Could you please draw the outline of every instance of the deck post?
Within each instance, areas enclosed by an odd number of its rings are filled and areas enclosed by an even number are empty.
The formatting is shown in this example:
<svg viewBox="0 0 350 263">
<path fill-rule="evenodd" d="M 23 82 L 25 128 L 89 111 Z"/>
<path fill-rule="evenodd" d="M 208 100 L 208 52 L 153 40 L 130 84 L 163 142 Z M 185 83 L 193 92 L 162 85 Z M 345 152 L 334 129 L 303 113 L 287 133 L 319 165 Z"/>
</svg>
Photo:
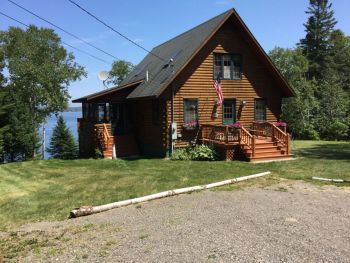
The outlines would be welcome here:
<svg viewBox="0 0 350 263">
<path fill-rule="evenodd" d="M 255 157 L 255 138 L 253 135 L 252 140 L 252 157 Z"/>
<path fill-rule="evenodd" d="M 227 145 L 228 143 L 228 135 L 229 129 L 228 131 L 228 127 L 226 124 L 225 135 L 225 141 Z"/>
<path fill-rule="evenodd" d="M 240 127 L 238 134 L 238 140 L 240 146 L 241 144 L 241 129 Z"/>
</svg>

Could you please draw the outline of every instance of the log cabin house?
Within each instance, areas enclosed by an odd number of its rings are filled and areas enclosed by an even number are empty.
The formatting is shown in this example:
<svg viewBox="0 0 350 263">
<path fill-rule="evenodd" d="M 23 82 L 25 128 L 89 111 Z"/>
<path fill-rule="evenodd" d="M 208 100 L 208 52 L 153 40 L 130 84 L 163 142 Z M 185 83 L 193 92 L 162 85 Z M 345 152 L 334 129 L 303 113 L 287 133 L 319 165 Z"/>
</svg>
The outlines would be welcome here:
<svg viewBox="0 0 350 263">
<path fill-rule="evenodd" d="M 97 147 L 101 150 L 105 158 L 112 158 L 113 150 L 117 157 L 139 155 L 165 157 L 171 154 L 174 149 L 193 143 L 203 143 L 213 145 L 222 158 L 227 160 L 242 159 L 250 161 L 285 159 L 291 158 L 290 136 L 284 127 L 277 127 L 276 122 L 280 119 L 282 98 L 294 96 L 293 91 L 267 55 L 234 9 L 231 9 L 155 47 L 118 86 L 74 100 L 73 102 L 82 103 L 83 115 L 78 121 L 79 147 L 81 157 L 91 157 Z M 213 85 L 217 76 L 220 76 L 223 96 L 222 106 L 217 104 L 218 96 Z"/>
</svg>

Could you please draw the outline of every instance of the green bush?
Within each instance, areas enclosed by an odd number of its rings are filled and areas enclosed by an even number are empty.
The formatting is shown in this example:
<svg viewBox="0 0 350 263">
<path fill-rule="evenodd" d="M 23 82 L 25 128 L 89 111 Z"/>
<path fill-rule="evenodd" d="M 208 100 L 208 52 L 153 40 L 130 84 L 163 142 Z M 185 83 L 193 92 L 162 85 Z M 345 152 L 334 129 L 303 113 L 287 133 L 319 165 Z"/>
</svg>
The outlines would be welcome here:
<svg viewBox="0 0 350 263">
<path fill-rule="evenodd" d="M 95 148 L 94 153 L 94 158 L 97 159 L 102 159 L 103 158 L 103 154 L 99 148 Z"/>
<path fill-rule="evenodd" d="M 300 130 L 298 138 L 299 137 L 300 139 L 313 140 L 319 140 L 320 138 L 318 133 L 312 125 L 307 124 Z"/>
<path fill-rule="evenodd" d="M 217 155 L 214 149 L 213 148 L 206 145 L 196 145 L 194 146 L 190 145 L 185 148 L 182 148 L 176 149 L 176 151 L 172 154 L 171 159 L 174 160 L 188 160 L 207 161 L 212 161 L 217 159 Z"/>
<path fill-rule="evenodd" d="M 348 129 L 349 129 L 348 125 L 338 121 L 336 121 L 334 122 L 329 124 L 329 125 L 322 127 L 322 131 L 321 131 L 323 139 L 324 138 L 330 140 L 339 140 L 346 139 L 348 135 Z"/>
</svg>

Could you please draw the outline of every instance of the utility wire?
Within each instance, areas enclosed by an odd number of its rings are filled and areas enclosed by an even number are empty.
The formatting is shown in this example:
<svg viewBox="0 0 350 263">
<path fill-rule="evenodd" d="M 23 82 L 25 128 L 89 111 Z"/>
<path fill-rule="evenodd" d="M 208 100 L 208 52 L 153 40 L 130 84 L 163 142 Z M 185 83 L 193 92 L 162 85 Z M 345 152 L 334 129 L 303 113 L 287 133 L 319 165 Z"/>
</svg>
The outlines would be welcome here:
<svg viewBox="0 0 350 263">
<path fill-rule="evenodd" d="M 70 0 L 67 0 L 77 7 L 92 17 L 96 20 L 101 23 L 108 28 L 122 37 L 136 46 L 140 48 L 150 54 L 154 56 L 164 62 L 166 62 L 166 60 L 156 54 L 145 48 L 139 44 L 129 38 L 115 29 L 111 26 L 106 23 L 96 16 L 84 8 L 74 1 Z M 10 1 L 12 0 L 7 0 Z"/>
<path fill-rule="evenodd" d="M 7 0 L 14 5 L 38 18 L 56 28 L 77 39 L 103 53 L 117 60 L 119 60 L 117 57 L 106 51 L 92 44 L 76 35 L 53 23 L 35 13 L 31 11 L 17 3 L 11 0 Z"/>
<path fill-rule="evenodd" d="M 61 41 L 61 43 L 65 45 L 70 47 L 70 48 L 74 49 L 91 57 L 98 60 L 103 62 L 109 65 L 113 64 L 109 62 L 85 51 L 71 45 L 65 42 Z M 7 15 L 0 11 L 0 14 L 26 27 L 29 28 L 29 25 L 26 24 L 12 17 Z"/>
</svg>

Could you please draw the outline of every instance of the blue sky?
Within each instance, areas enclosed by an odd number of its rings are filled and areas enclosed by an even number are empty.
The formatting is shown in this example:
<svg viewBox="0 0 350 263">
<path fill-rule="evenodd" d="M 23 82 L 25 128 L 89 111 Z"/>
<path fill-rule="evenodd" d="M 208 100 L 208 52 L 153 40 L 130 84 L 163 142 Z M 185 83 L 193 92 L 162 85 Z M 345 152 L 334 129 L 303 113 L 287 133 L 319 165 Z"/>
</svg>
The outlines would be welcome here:
<svg viewBox="0 0 350 263">
<path fill-rule="evenodd" d="M 304 35 L 303 23 L 307 20 L 306 10 L 308 5 L 308 0 L 179 0 L 175 1 L 153 0 L 144 1 L 138 0 L 101 0 L 97 1 L 75 0 L 81 5 L 127 36 L 146 48 L 149 49 L 215 16 L 231 8 L 235 8 L 262 46 L 267 52 L 276 46 L 285 47 L 293 47 Z M 21 5 L 63 28 L 79 36 L 94 45 L 120 58 L 136 64 L 147 54 L 138 48 L 94 20 L 66 0 L 55 1 L 39 0 L 13 0 Z M 105 88 L 97 77 L 97 73 L 102 70 L 110 70 L 109 65 L 66 47 L 75 54 L 77 62 L 85 67 L 88 72 L 88 77 L 71 84 L 69 91 L 73 99 Z M 49 27 L 51 26 L 4 0 L 0 0 L 0 10 L 5 13 L 27 24 L 34 24 L 40 26 Z M 335 17 L 338 21 L 337 27 L 350 36 L 350 18 L 349 14 L 350 0 L 332 0 Z M 56 30 L 64 42 L 68 43 L 93 54 L 105 60 L 112 62 L 113 59 L 60 31 Z M 0 15 L 0 30 L 5 30 L 10 26 L 22 26 Z"/>
</svg>

